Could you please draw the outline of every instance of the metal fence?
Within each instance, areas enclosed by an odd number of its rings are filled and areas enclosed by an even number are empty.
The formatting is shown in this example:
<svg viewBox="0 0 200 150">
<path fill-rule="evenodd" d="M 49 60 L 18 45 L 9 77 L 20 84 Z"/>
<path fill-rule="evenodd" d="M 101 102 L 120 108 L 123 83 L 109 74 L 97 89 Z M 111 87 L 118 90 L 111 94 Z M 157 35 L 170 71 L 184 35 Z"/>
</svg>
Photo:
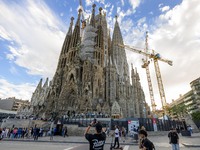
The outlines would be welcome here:
<svg viewBox="0 0 200 150">
<path fill-rule="evenodd" d="M 156 119 L 156 122 L 158 131 L 169 131 L 170 129 L 170 128 L 174 127 L 178 127 L 183 126 L 183 122 L 182 121 L 174 120 L 170 120 Z M 153 122 L 151 118 L 141 118 L 137 119 L 139 120 L 140 127 L 143 126 L 145 127 L 147 131 L 154 131 L 153 124 Z"/>
<path fill-rule="evenodd" d="M 153 122 L 151 118 L 129 118 L 119 119 L 101 118 L 97 118 L 97 120 L 101 122 L 104 128 L 105 127 L 109 127 L 113 130 L 115 125 L 117 125 L 121 127 L 123 126 L 124 127 L 128 130 L 128 121 L 131 120 L 138 120 L 139 122 L 140 127 L 143 126 L 145 127 L 147 131 L 154 131 L 153 124 Z M 170 120 L 156 119 L 157 127 L 158 131 L 169 131 L 171 127 L 179 127 L 183 126 L 183 122 L 181 121 L 174 120 Z M 94 118 L 69 118 L 62 120 L 63 125 L 64 124 L 72 124 L 77 125 L 80 127 L 86 127 L 91 123 Z"/>
</svg>

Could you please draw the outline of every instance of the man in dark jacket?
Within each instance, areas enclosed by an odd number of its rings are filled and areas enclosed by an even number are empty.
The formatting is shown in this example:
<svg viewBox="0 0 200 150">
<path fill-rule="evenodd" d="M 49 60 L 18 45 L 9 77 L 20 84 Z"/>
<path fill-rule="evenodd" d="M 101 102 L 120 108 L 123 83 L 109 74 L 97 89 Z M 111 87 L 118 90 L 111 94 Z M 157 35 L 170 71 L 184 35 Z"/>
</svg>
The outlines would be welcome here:
<svg viewBox="0 0 200 150">
<path fill-rule="evenodd" d="M 175 128 L 170 129 L 170 132 L 168 134 L 169 142 L 172 146 L 172 150 L 179 150 L 180 149 L 179 146 L 179 137 Z"/>
</svg>

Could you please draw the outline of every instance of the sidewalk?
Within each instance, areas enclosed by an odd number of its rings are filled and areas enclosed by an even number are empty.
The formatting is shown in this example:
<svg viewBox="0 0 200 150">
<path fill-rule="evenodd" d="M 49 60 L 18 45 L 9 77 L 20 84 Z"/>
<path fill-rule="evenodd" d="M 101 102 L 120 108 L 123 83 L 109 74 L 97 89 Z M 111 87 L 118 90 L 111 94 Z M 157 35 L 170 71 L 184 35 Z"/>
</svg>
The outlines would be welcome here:
<svg viewBox="0 0 200 150">
<path fill-rule="evenodd" d="M 181 136 L 179 133 L 180 143 L 180 147 L 200 147 L 200 133 L 193 133 L 191 137 Z M 161 146 L 166 147 L 170 145 L 169 143 L 169 139 L 168 139 L 167 135 L 163 136 L 149 136 L 148 138 L 157 146 Z"/>
<path fill-rule="evenodd" d="M 65 137 L 65 138 L 61 136 L 54 136 L 52 141 L 51 139 L 50 141 L 50 137 L 48 136 L 44 137 L 39 137 L 37 141 L 34 141 L 33 138 L 28 138 L 30 139 L 24 138 L 25 139 L 19 138 L 21 139 L 17 139 L 11 140 L 13 139 L 4 138 L 5 141 L 14 141 L 35 142 L 44 142 L 61 143 L 73 143 L 84 144 L 88 143 L 88 142 L 83 135 L 82 137 L 79 136 L 73 136 Z M 120 144 L 123 145 L 138 145 L 138 143 L 136 141 L 129 137 L 127 137 L 124 143 L 121 139 L 120 142 Z M 111 137 L 107 137 L 106 142 L 106 144 L 110 144 L 112 140 L 112 138 Z"/>
<path fill-rule="evenodd" d="M 16 141 L 33 142 L 43 142 L 60 143 L 74 143 L 83 144 L 87 144 L 88 142 L 85 138 L 84 136 L 73 136 L 65 137 L 65 138 L 61 136 L 54 136 L 52 141 L 50 141 L 50 137 L 48 136 L 46 137 L 40 137 L 39 136 L 38 141 L 34 141 L 33 138 L 29 139 L 26 138 L 22 139 L 15 139 L 13 140 L 5 138 L 4 140 L 7 141 Z M 191 135 L 193 136 L 191 137 L 187 137 L 179 135 L 180 139 L 180 147 L 200 147 L 200 133 L 195 133 Z M 166 136 L 168 135 L 163 135 L 165 136 L 151 136 L 147 137 L 156 145 L 154 146 L 163 147 L 168 147 L 170 146 L 168 137 Z M 129 137 L 127 137 L 124 143 L 121 138 L 120 143 L 122 145 L 138 145 L 138 143 L 136 141 Z M 106 142 L 106 144 L 110 144 L 112 140 L 112 138 L 111 137 L 107 137 Z"/>
<path fill-rule="evenodd" d="M 182 144 L 186 147 L 200 147 L 200 133 L 194 133 L 194 135 L 193 133 L 191 137 L 182 137 L 183 141 L 182 139 Z"/>
</svg>

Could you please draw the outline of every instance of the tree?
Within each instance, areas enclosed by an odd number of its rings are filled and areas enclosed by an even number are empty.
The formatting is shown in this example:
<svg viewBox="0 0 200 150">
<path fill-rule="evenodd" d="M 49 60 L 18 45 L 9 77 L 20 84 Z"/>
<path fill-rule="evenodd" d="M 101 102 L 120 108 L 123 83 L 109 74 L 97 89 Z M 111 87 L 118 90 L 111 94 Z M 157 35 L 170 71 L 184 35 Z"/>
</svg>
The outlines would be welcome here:
<svg viewBox="0 0 200 150">
<path fill-rule="evenodd" d="M 187 106 L 183 103 L 180 104 L 172 106 L 174 107 L 168 108 L 168 111 L 170 115 L 177 116 L 179 118 L 180 118 L 184 117 L 187 113 L 188 115 Z"/>
<path fill-rule="evenodd" d="M 192 119 L 195 121 L 200 121 L 200 111 L 198 111 L 191 114 L 192 115 Z"/>
</svg>

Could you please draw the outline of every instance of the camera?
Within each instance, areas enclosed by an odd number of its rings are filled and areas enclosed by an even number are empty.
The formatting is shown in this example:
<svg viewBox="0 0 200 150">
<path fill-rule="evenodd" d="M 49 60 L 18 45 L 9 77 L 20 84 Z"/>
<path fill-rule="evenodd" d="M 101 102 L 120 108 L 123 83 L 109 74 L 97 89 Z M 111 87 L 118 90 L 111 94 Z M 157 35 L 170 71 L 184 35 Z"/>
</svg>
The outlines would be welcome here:
<svg viewBox="0 0 200 150">
<path fill-rule="evenodd" d="M 96 124 L 97 123 L 97 119 L 95 118 L 94 117 L 93 123 Z"/>
</svg>

